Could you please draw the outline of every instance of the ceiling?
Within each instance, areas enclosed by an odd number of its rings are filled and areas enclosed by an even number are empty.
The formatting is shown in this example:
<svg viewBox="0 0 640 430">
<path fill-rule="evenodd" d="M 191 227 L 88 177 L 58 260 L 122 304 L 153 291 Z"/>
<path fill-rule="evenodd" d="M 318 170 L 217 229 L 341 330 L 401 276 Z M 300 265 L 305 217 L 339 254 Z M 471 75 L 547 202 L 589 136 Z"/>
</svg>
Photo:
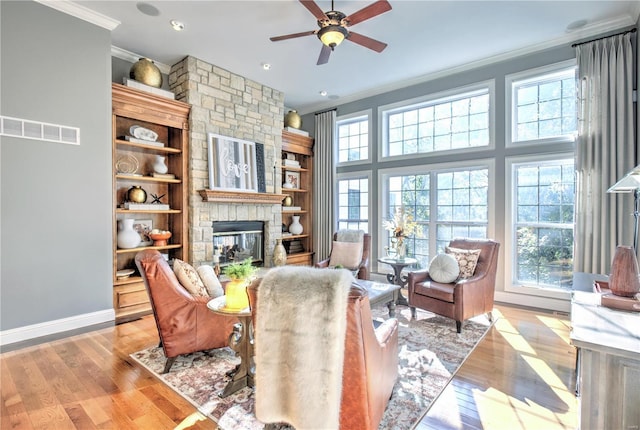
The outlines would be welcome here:
<svg viewBox="0 0 640 430">
<path fill-rule="evenodd" d="M 285 106 L 306 113 L 426 80 L 435 76 L 575 41 L 635 24 L 640 13 L 640 1 L 456 1 L 426 1 L 389 0 L 392 10 L 350 27 L 353 31 L 387 43 L 388 47 L 380 54 L 347 40 L 334 49 L 327 64 L 316 66 L 321 47 L 319 39 L 314 35 L 271 43 L 269 37 L 318 29 L 315 17 L 297 0 L 227 1 L 89 1 L 65 2 L 84 13 L 95 12 L 120 22 L 112 31 L 112 44 L 118 52 L 148 57 L 163 65 L 171 65 L 189 55 L 284 92 Z M 334 8 L 349 15 L 374 1 L 337 1 Z M 180 33 L 172 29 L 168 21 L 176 19 L 186 26 Z M 315 0 L 323 11 L 331 11 L 331 1 Z M 265 63 L 272 65 L 268 71 L 262 67 Z"/>
</svg>

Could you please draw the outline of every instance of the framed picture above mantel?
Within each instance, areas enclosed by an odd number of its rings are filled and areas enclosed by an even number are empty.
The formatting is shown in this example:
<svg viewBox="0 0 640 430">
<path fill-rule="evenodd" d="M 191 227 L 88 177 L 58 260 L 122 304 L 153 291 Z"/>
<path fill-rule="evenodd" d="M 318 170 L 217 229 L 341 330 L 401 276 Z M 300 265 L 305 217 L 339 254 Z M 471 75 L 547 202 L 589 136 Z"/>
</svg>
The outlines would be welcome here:
<svg viewBox="0 0 640 430">
<path fill-rule="evenodd" d="M 250 141 L 209 133 L 208 138 L 208 159 L 209 189 L 218 190 L 255 193 L 264 191 L 260 185 L 264 182 L 264 154 L 257 155 L 257 147 L 263 152 L 263 146 Z M 262 160 L 262 166 L 259 165 L 258 160 Z"/>
</svg>

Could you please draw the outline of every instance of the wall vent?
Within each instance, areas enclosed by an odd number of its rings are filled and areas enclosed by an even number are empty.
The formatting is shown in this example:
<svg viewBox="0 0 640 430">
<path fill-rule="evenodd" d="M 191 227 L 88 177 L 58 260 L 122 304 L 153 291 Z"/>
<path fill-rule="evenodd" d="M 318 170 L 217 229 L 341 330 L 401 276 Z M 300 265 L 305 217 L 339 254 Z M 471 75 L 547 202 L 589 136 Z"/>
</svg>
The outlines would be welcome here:
<svg viewBox="0 0 640 430">
<path fill-rule="evenodd" d="M 80 129 L 75 127 L 70 127 L 59 125 L 15 118 L 3 116 L 0 116 L 0 135 L 46 141 L 60 143 L 76 145 L 80 145 Z"/>
</svg>

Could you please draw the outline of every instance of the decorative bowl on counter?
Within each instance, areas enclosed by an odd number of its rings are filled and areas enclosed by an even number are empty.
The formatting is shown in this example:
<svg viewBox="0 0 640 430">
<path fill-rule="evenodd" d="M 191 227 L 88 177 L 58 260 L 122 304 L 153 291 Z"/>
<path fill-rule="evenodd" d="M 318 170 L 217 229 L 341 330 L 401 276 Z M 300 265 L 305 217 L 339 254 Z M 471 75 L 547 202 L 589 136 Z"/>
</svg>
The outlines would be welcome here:
<svg viewBox="0 0 640 430">
<path fill-rule="evenodd" d="M 173 234 L 169 231 L 156 231 L 155 229 L 149 233 L 149 238 L 153 240 L 153 246 L 166 246 L 168 240 L 171 236 Z"/>
</svg>

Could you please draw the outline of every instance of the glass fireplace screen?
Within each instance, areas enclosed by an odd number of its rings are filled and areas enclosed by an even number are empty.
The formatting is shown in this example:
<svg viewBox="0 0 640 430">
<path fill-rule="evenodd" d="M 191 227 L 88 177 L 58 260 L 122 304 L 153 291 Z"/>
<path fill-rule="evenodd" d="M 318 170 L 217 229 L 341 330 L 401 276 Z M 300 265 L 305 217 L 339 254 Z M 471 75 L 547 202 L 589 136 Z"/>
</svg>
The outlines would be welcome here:
<svg viewBox="0 0 640 430">
<path fill-rule="evenodd" d="M 260 221 L 213 221 L 213 238 L 214 254 L 219 253 L 220 266 L 224 266 L 231 263 L 243 261 L 250 256 L 254 265 L 259 266 L 264 266 L 264 243 L 263 238 L 264 222 Z"/>
</svg>

